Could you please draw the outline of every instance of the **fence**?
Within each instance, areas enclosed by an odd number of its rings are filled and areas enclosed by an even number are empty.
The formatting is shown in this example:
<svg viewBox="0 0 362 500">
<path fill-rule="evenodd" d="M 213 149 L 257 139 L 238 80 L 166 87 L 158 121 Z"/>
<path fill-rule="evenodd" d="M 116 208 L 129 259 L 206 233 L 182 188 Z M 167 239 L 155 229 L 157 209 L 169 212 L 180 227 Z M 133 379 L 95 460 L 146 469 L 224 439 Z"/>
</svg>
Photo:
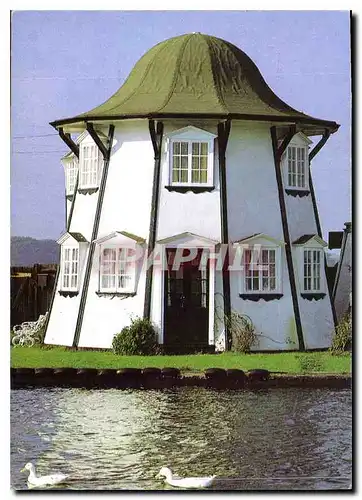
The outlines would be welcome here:
<svg viewBox="0 0 362 500">
<path fill-rule="evenodd" d="M 41 314 L 45 314 L 49 310 L 58 264 L 46 265 L 37 264 L 32 267 L 11 267 L 11 327 L 26 321 L 36 321 Z"/>
</svg>

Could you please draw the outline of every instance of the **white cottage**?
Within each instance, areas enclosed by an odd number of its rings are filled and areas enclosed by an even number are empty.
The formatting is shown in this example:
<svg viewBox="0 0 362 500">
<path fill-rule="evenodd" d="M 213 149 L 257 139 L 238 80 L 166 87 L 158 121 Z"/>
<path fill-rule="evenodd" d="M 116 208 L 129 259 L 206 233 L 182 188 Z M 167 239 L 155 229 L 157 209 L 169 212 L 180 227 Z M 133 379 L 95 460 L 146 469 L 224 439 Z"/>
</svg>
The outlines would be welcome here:
<svg viewBox="0 0 362 500">
<path fill-rule="evenodd" d="M 313 118 L 290 107 L 273 93 L 250 58 L 232 43 L 208 35 L 193 33 L 163 41 L 148 51 L 138 62 L 121 88 L 103 104 L 85 114 L 52 122 L 71 152 L 63 158 L 66 181 L 67 228 L 59 242 L 61 250 L 60 269 L 48 320 L 45 343 L 77 347 L 110 348 L 113 336 L 135 317 L 150 318 L 157 329 L 159 342 L 169 351 L 213 350 L 215 345 L 228 350 L 231 346 L 231 333 L 224 318 L 234 312 L 249 315 L 259 336 L 258 350 L 301 350 L 329 347 L 334 327 L 334 313 L 326 282 L 324 248 L 309 163 L 339 126 L 334 122 Z M 314 147 L 310 137 L 321 136 Z"/>
</svg>

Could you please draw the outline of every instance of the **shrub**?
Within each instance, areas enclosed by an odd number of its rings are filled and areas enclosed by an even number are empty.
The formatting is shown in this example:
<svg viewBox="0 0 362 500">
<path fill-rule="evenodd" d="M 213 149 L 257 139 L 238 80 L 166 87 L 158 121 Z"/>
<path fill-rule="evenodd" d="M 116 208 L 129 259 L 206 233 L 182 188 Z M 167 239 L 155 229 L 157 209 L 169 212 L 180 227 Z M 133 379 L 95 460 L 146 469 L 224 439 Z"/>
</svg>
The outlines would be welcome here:
<svg viewBox="0 0 362 500">
<path fill-rule="evenodd" d="M 352 319 L 350 311 L 349 313 L 345 314 L 335 329 L 335 333 L 330 350 L 332 354 L 336 355 L 340 354 L 345 351 L 351 349 L 352 345 Z"/>
<path fill-rule="evenodd" d="M 115 335 L 112 342 L 112 349 L 115 354 L 130 355 L 142 355 L 155 354 L 157 350 L 156 332 L 151 322 L 146 319 L 139 318 L 131 320 L 131 325 L 123 328 L 120 333 Z"/>
<path fill-rule="evenodd" d="M 232 338 L 232 351 L 237 352 L 246 353 L 250 353 L 252 347 L 258 345 L 258 336 L 255 329 L 251 319 L 246 315 L 241 315 L 234 311 L 232 311 L 229 318 L 227 318 L 227 321 Z"/>
</svg>

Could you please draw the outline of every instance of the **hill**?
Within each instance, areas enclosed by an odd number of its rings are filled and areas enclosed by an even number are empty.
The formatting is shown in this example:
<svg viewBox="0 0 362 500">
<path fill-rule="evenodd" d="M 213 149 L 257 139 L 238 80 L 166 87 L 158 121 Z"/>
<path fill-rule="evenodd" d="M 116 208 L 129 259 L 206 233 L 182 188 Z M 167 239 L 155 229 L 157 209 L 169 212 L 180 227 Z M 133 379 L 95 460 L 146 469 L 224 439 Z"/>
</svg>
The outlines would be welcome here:
<svg viewBox="0 0 362 500">
<path fill-rule="evenodd" d="M 46 239 L 44 240 L 39 240 L 29 237 L 12 236 L 11 239 L 11 266 L 32 266 L 35 264 L 54 264 L 58 263 L 58 258 L 59 246 L 55 240 Z"/>
</svg>

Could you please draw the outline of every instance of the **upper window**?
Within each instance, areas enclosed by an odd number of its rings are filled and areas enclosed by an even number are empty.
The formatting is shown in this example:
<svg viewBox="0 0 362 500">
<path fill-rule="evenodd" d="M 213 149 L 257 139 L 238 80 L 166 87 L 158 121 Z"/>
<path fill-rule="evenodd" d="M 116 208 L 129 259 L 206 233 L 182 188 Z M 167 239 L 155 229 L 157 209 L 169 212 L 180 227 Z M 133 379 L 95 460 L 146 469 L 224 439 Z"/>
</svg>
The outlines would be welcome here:
<svg viewBox="0 0 362 500">
<path fill-rule="evenodd" d="M 65 164 L 66 186 L 66 194 L 71 196 L 74 192 L 77 178 L 78 170 L 78 161 L 74 156 L 70 161 Z"/>
<path fill-rule="evenodd" d="M 307 163 L 306 159 L 307 155 L 307 151 L 305 147 L 289 146 L 287 149 L 287 157 L 288 179 L 288 188 L 298 188 L 303 189 L 307 188 L 306 181 L 308 172 L 307 171 Z"/>
<path fill-rule="evenodd" d="M 81 189 L 88 188 L 94 188 L 98 187 L 99 183 L 100 175 L 103 163 L 103 158 L 97 146 L 94 144 L 88 142 L 81 145 L 80 150 L 80 173 L 79 186 Z"/>
<path fill-rule="evenodd" d="M 214 143 L 215 135 L 192 126 L 189 126 L 169 134 L 169 165 L 170 169 L 169 184 L 173 186 L 198 186 L 203 187 L 212 186 L 213 182 L 214 148 Z"/>
<path fill-rule="evenodd" d="M 284 172 L 285 185 L 287 189 L 303 191 L 309 190 L 309 171 L 308 148 L 311 141 L 303 133 L 298 133 L 293 138 L 289 144 L 283 156 L 282 165 Z"/>
<path fill-rule="evenodd" d="M 78 290 L 78 279 L 79 257 L 79 247 L 62 247 L 62 253 L 61 266 L 62 270 L 61 289 L 74 291 Z"/>
<path fill-rule="evenodd" d="M 322 251 L 318 249 L 304 249 L 303 256 L 303 288 L 304 292 L 321 292 L 321 263 L 322 257 L 321 253 Z"/>
</svg>

